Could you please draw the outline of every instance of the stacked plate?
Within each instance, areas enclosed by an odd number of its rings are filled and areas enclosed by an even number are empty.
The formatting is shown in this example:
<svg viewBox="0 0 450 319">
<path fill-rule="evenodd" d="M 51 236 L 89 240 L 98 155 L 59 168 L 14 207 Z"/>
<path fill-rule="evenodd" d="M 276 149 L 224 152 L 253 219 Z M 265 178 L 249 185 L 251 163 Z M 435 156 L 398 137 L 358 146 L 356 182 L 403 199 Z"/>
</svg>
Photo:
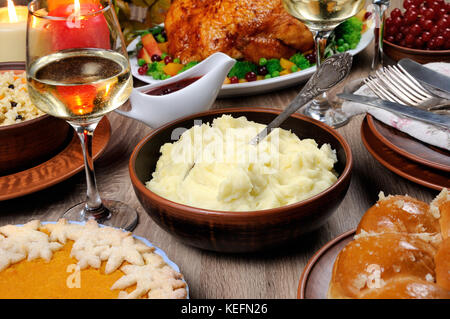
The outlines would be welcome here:
<svg viewBox="0 0 450 319">
<path fill-rule="evenodd" d="M 433 189 L 440 190 L 444 188 L 450 188 L 450 152 L 424 143 L 406 134 L 379 121 L 370 115 L 367 115 L 362 123 L 361 130 L 362 141 L 367 149 L 375 158 L 379 162 L 388 169 L 397 174 L 409 180 L 419 184 Z"/>
</svg>

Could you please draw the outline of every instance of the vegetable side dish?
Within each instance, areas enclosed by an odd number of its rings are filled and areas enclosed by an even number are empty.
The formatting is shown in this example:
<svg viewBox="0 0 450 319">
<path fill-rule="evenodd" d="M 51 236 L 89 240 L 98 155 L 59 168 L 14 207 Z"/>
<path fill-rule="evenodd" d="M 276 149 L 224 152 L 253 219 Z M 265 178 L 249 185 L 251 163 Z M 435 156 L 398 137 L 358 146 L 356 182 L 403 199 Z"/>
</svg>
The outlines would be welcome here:
<svg viewBox="0 0 450 319">
<path fill-rule="evenodd" d="M 196 65 L 200 61 L 194 60 L 184 63 L 178 57 L 168 54 L 170 41 L 165 29 L 161 25 L 147 30 L 137 31 L 137 34 L 141 36 L 141 40 L 136 47 L 136 53 L 138 60 L 139 67 L 138 72 L 141 75 L 147 75 L 152 77 L 157 80 L 164 80 L 176 75 Z M 231 84 L 249 82 L 273 78 L 303 70 L 315 65 L 315 52 L 311 49 L 304 52 L 296 52 L 286 57 L 276 58 L 269 56 L 259 58 L 257 61 L 253 61 L 242 59 L 238 60 L 226 78 L 223 84 Z M 366 20 L 370 17 L 370 13 L 363 11 L 358 15 L 347 20 L 338 26 L 329 38 L 325 53 L 326 57 L 339 52 L 355 49 L 361 39 L 361 35 L 367 28 Z"/>
</svg>

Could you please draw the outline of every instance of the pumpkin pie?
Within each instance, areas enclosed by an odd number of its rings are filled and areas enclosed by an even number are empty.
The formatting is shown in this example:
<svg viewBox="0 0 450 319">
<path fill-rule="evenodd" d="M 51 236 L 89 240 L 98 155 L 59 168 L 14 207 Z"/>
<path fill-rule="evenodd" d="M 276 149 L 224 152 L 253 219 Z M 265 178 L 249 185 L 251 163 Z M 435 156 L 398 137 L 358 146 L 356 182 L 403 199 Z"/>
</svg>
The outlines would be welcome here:
<svg viewBox="0 0 450 319">
<path fill-rule="evenodd" d="M 69 223 L 62 218 L 56 223 L 43 225 L 36 219 L 22 226 L 10 225 L 0 227 L 0 298 L 93 298 L 97 299 L 112 298 L 186 298 L 187 294 L 186 284 L 181 274 L 171 267 L 150 247 L 134 237 L 128 232 L 109 227 L 101 227 L 94 221 L 88 221 L 84 225 Z"/>
</svg>

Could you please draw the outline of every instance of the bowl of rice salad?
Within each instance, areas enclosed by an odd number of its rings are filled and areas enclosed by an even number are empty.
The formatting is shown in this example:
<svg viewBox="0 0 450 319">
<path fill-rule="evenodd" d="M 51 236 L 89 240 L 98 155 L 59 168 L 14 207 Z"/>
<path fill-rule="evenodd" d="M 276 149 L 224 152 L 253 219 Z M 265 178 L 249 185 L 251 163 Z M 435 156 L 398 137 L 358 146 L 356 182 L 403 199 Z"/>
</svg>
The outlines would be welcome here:
<svg viewBox="0 0 450 319">
<path fill-rule="evenodd" d="M 28 95 L 25 72 L 25 64 L 22 62 L 6 62 L 0 64 L 0 176 L 16 172 L 36 165 L 54 156 L 69 140 L 72 135 L 69 125 L 64 121 L 47 115 L 35 107 L 32 103 Z"/>
</svg>

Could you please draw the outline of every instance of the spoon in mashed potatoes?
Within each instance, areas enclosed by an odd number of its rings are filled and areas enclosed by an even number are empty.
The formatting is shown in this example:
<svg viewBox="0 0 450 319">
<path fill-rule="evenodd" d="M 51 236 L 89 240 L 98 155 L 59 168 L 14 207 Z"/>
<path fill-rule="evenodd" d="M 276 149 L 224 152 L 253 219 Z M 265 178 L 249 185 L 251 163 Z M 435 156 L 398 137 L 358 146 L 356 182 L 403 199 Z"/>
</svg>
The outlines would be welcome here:
<svg viewBox="0 0 450 319">
<path fill-rule="evenodd" d="M 302 106 L 319 95 L 325 92 L 345 79 L 351 70 L 352 62 L 352 55 L 348 53 L 341 53 L 333 56 L 325 60 L 312 76 L 303 88 L 286 109 L 281 113 L 256 136 L 250 141 L 251 144 L 256 145 L 269 134 L 274 128 L 278 128 L 285 120 Z"/>
<path fill-rule="evenodd" d="M 249 144 L 255 146 L 259 143 L 273 130 L 278 127 L 291 115 L 307 102 L 319 95 L 325 92 L 346 78 L 351 69 L 352 63 L 352 56 L 348 53 L 341 53 L 333 56 L 325 60 L 316 72 L 312 76 L 297 96 L 293 100 L 288 107 L 254 137 L 250 140 Z M 184 181 L 194 168 L 196 164 L 195 160 L 189 169 L 185 173 L 183 180 Z"/>
</svg>

